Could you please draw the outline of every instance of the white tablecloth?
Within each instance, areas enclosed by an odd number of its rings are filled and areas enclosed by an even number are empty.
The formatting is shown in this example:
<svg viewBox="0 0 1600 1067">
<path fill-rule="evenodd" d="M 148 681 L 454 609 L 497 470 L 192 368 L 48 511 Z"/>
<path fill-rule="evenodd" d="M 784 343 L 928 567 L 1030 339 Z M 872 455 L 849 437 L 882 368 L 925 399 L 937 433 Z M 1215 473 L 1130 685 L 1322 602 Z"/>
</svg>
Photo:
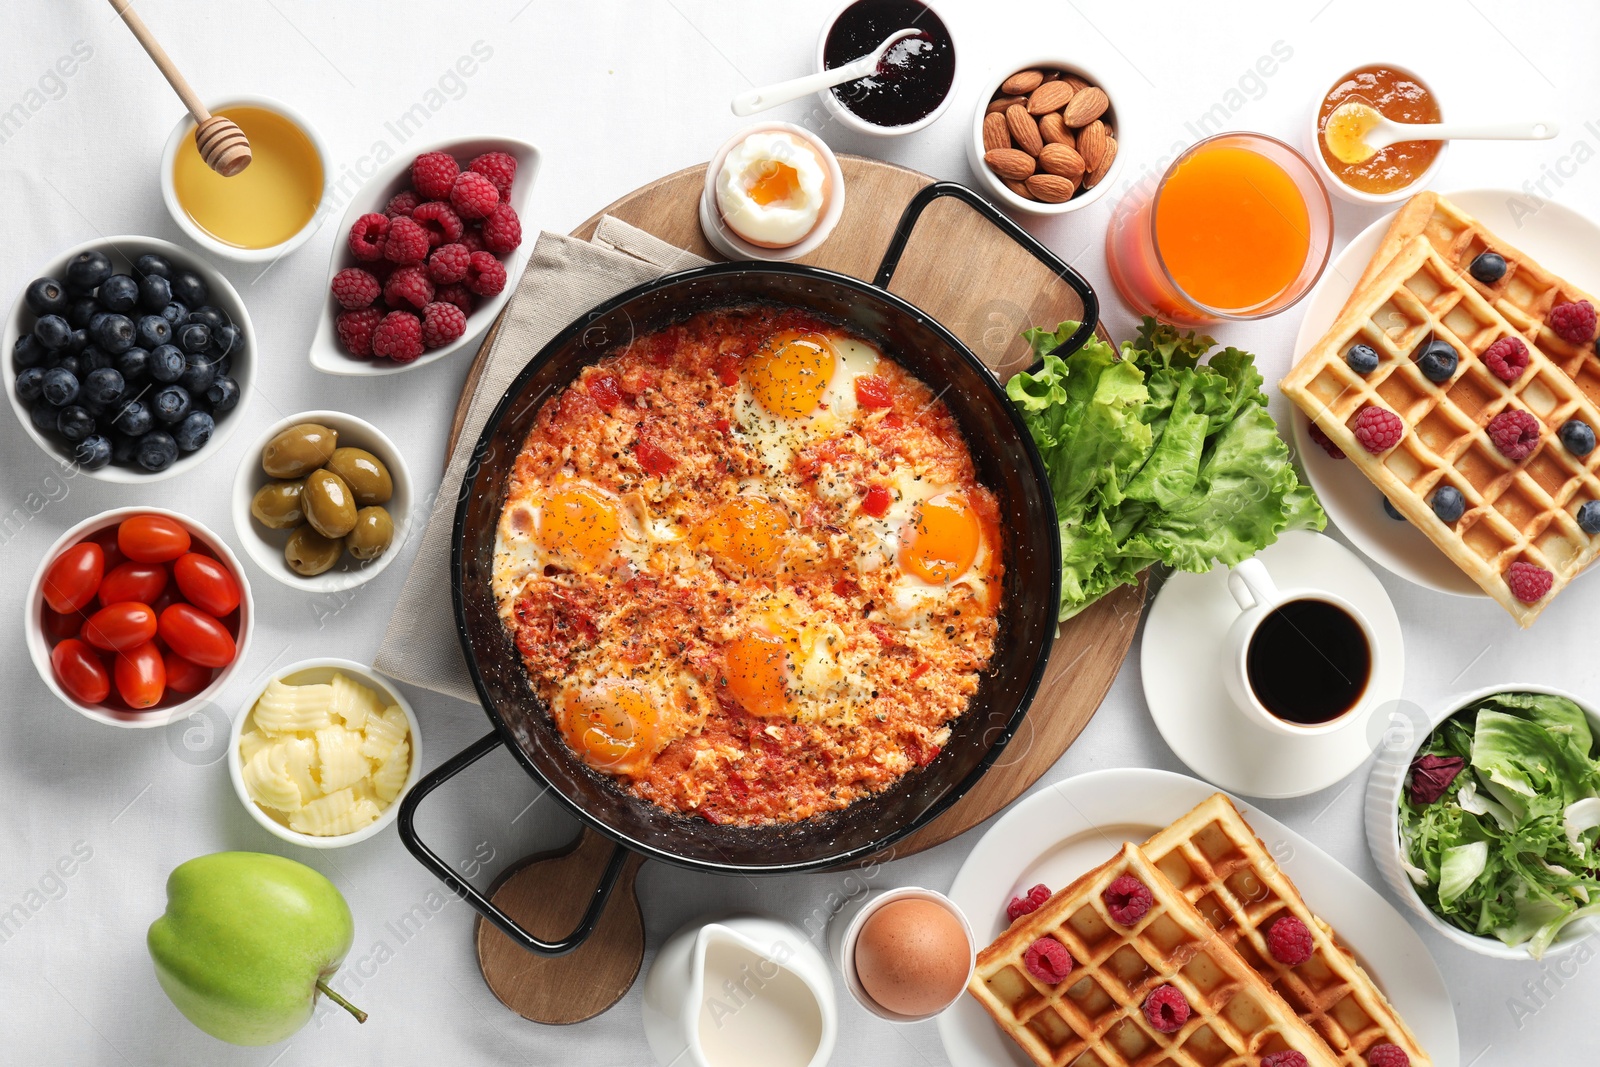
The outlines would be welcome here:
<svg viewBox="0 0 1600 1067">
<path fill-rule="evenodd" d="M 0 673 L 0 913 L 27 913 L 0 933 L 0 1062 L 54 1064 L 648 1064 L 637 989 L 600 1019 L 564 1030 L 529 1024 L 502 1008 L 476 974 L 469 908 L 453 900 L 402 939 L 390 924 L 438 889 L 391 833 L 344 851 L 305 853 L 266 835 L 241 809 L 228 784 L 220 739 L 172 730 L 122 731 L 89 722 L 58 704 L 37 677 L 21 643 L 21 600 L 46 547 L 68 526 L 109 507 L 143 503 L 180 508 L 239 544 L 228 515 L 228 489 L 249 441 L 272 420 L 309 407 L 337 407 L 376 421 L 396 439 L 423 485 L 437 470 L 466 359 L 379 379 L 326 378 L 306 365 L 333 228 L 271 269 L 227 267 L 258 327 L 259 378 L 235 438 L 188 477 L 136 487 L 51 479 L 53 467 L 6 414 L 0 427 L 0 608 L 12 635 Z M 357 5 L 284 0 L 221 4 L 141 0 L 143 15 L 203 96 L 255 91 L 285 100 L 311 118 L 331 148 L 341 204 L 365 155 L 444 137 L 503 130 L 538 143 L 547 155 L 525 232 L 568 229 L 626 190 L 706 157 L 739 123 L 726 104 L 737 89 L 807 73 L 829 0 L 621 0 Z M 1559 118 L 1562 136 L 1540 145 L 1455 144 L 1439 187 L 1501 186 L 1600 211 L 1599 11 L 1580 1 L 1522 6 L 1382 0 L 1139 5 L 1085 0 L 944 0 L 963 63 L 959 98 L 939 124 L 907 140 L 870 140 L 810 117 L 837 150 L 877 154 L 949 179 L 970 180 L 962 148 L 984 71 L 1051 51 L 1093 65 L 1117 97 L 1130 183 L 1203 132 L 1244 127 L 1297 140 L 1316 96 L 1337 73 L 1373 58 L 1392 58 L 1426 71 L 1454 116 Z M 141 233 L 182 240 L 159 200 L 156 163 L 179 106 L 106 4 L 10 0 L 0 7 L 0 291 L 9 300 L 57 251 L 100 234 Z M 326 1014 L 281 1049 L 233 1050 L 189 1027 L 156 986 L 143 943 L 146 925 L 161 912 L 166 872 L 189 857 L 231 847 L 289 853 L 327 873 L 348 897 L 359 925 L 345 990 L 373 1014 L 366 1026 Z M 1569 591 L 1531 633 L 1519 633 L 1493 604 L 1449 599 L 1384 576 L 1407 630 L 1407 696 L 1426 706 L 1463 688 L 1533 678 L 1594 694 L 1600 669 L 1586 647 L 1600 590 L 1587 582 Z M 1592 1061 L 1597 964 L 1492 963 L 1424 934 L 1455 996 L 1464 1064 Z M 345 597 L 305 595 L 251 571 L 261 621 L 247 668 L 218 704 L 230 716 L 255 678 L 301 657 L 334 654 L 370 661 L 406 570 L 403 560 L 377 581 Z M 507 862 L 570 837 L 574 823 L 501 753 L 430 802 L 422 827 L 454 857 L 490 856 L 480 881 Z M 830 875 L 758 880 L 706 877 L 652 863 L 639 878 L 651 951 L 678 925 L 710 910 L 744 907 L 803 921 L 843 880 Z M 1040 787 L 1096 767 L 1183 767 L 1154 732 L 1140 692 L 1136 648 L 1095 720 Z M 1263 805 L 1376 884 L 1360 825 L 1364 771 L 1317 795 Z M 842 989 L 838 1065 L 945 1064 L 935 1026 L 891 1027 L 856 1007 Z M 1032 227 L 1100 287 L 1113 334 L 1130 327 L 1106 279 L 1101 244 L 1111 199 L 1084 212 Z M 430 767 L 486 731 L 479 709 L 414 690 Z M 881 869 L 879 883 L 948 886 L 973 836 Z M 1270 381 L 1285 368 L 1298 317 L 1214 331 L 1259 354 Z M 1340 207 L 1341 242 L 1377 214 Z M 794 121 L 821 113 L 811 100 L 775 112 Z M 470 78 L 456 72 L 461 56 L 477 58 Z"/>
</svg>

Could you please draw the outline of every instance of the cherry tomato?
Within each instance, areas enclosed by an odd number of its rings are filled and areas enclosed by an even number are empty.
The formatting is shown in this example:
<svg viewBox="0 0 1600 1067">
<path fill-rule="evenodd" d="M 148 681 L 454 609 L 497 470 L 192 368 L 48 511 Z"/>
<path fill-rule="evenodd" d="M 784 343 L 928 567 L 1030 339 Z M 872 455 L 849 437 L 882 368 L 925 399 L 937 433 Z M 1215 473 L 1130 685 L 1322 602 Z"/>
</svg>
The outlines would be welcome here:
<svg viewBox="0 0 1600 1067">
<path fill-rule="evenodd" d="M 69 638 L 56 645 L 51 654 L 51 661 L 54 672 L 63 689 L 74 699 L 85 704 L 99 704 L 108 697 L 110 689 L 110 679 L 105 666 L 93 649 L 85 642 L 77 638 Z"/>
<path fill-rule="evenodd" d="M 108 527 L 90 536 L 87 540 L 99 545 L 104 553 L 104 571 L 107 573 L 128 560 L 122 552 L 117 543 L 117 527 Z"/>
<path fill-rule="evenodd" d="M 148 641 L 118 653 L 114 667 L 114 674 L 117 691 L 128 705 L 137 711 L 151 707 L 160 701 L 167 685 L 165 668 L 161 652 L 154 642 Z"/>
<path fill-rule="evenodd" d="M 872 409 L 892 408 L 894 402 L 891 387 L 887 379 L 877 375 L 862 375 L 855 380 L 854 390 L 858 404 L 862 407 Z"/>
<path fill-rule="evenodd" d="M 100 547 L 92 542 L 83 542 L 67 549 L 48 567 L 43 580 L 42 590 L 45 601 L 52 610 L 64 614 L 74 613 L 90 604 L 95 596 L 103 575 L 104 555 Z"/>
<path fill-rule="evenodd" d="M 175 653 L 203 667 L 221 668 L 232 662 L 237 652 L 233 637 L 220 622 L 191 605 L 179 603 L 171 605 L 161 612 L 158 623 L 160 639 Z"/>
<path fill-rule="evenodd" d="M 134 601 L 145 604 L 154 604 L 168 584 L 168 569 L 160 564 L 125 562 L 109 571 L 100 584 L 99 597 L 102 604 L 113 604 L 128 601 Z"/>
<path fill-rule="evenodd" d="M 55 612 L 47 607 L 42 611 L 42 628 L 46 636 L 52 643 L 78 636 L 84 620 L 80 613 L 63 614 Z"/>
<path fill-rule="evenodd" d="M 203 667 L 176 654 L 169 649 L 163 652 L 162 657 L 164 663 L 167 688 L 186 695 L 200 692 L 211 682 L 213 675 L 212 669 Z"/>
<path fill-rule="evenodd" d="M 179 557 L 173 565 L 173 572 L 178 587 L 184 597 L 192 604 L 215 617 L 225 616 L 237 608 L 240 602 L 240 589 L 235 579 L 221 563 L 210 557 L 191 552 Z"/>
<path fill-rule="evenodd" d="M 886 487 L 879 485 L 873 485 L 865 493 L 861 507 L 863 512 L 875 518 L 882 518 L 887 512 L 892 500 L 891 493 Z"/>
<path fill-rule="evenodd" d="M 156 613 L 146 604 L 129 601 L 109 604 L 90 616 L 83 629 L 83 639 L 102 651 L 123 651 L 151 641 L 156 635 L 158 626 Z"/>
<path fill-rule="evenodd" d="M 163 516 L 149 514 L 132 516 L 119 525 L 117 537 L 120 550 L 131 560 L 148 563 L 162 562 L 174 559 L 190 550 L 191 536 L 179 523 Z"/>
</svg>

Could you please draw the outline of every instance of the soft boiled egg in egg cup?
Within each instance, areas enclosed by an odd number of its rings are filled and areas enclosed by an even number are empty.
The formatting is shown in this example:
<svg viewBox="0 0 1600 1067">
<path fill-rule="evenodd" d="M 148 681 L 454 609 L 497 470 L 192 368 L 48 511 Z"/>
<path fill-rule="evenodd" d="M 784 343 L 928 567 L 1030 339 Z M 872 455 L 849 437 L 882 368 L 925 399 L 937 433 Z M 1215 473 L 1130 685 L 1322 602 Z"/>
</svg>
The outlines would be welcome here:
<svg viewBox="0 0 1600 1067">
<path fill-rule="evenodd" d="M 768 121 L 743 130 L 723 145 L 709 162 L 699 209 L 700 223 L 707 240 L 719 253 L 732 260 L 791 261 L 812 252 L 826 240 L 842 215 L 845 198 L 844 178 L 835 154 L 819 137 L 797 125 Z"/>
</svg>

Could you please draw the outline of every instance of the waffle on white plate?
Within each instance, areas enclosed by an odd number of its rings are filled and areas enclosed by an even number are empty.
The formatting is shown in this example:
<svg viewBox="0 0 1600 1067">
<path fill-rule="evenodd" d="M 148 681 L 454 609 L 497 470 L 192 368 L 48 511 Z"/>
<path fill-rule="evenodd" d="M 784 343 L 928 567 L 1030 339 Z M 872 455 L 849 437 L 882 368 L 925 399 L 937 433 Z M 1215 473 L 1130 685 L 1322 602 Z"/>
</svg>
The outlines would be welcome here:
<svg viewBox="0 0 1600 1067">
<path fill-rule="evenodd" d="M 1429 1067 L 1431 1061 L 1382 993 L 1325 922 L 1316 916 L 1228 797 L 1218 792 L 1140 847 L 1206 920 L 1323 1039 L 1344 1067 L 1366 1067 L 1368 1053 L 1377 1046 L 1390 1043 L 1405 1052 L 1412 1067 Z M 1309 933 L 1309 958 L 1289 965 L 1275 958 L 1268 936 L 1276 922 L 1292 915 Z"/>
<path fill-rule="evenodd" d="M 1583 531 L 1577 510 L 1600 497 L 1600 448 L 1578 456 L 1564 444 L 1558 431 L 1571 418 L 1600 430 L 1600 410 L 1545 347 L 1544 331 L 1538 328 L 1533 342 L 1502 315 L 1476 285 L 1443 258 L 1427 235 L 1408 237 L 1383 268 L 1354 294 L 1327 334 L 1305 354 L 1281 385 L 1284 391 L 1405 516 L 1526 628 L 1600 550 L 1600 538 Z M 1403 434 L 1397 443 L 1372 453 L 1357 439 L 1358 420 L 1369 407 L 1398 415 Z M 1491 439 L 1497 416 L 1510 420 L 1532 416 L 1527 437 L 1538 436 L 1529 454 L 1512 459 Z M 1483 355 L 1501 338 L 1519 338 L 1529 363 L 1511 382 L 1495 376 Z M 1425 346 L 1435 340 L 1449 344 L 1459 360 L 1448 380 L 1431 382 L 1416 363 Z M 1435 494 L 1446 485 L 1462 493 L 1465 513 L 1449 522 L 1435 514 Z M 1359 343 L 1376 354 L 1376 367 L 1364 373 L 1352 367 L 1350 352 Z"/>
<path fill-rule="evenodd" d="M 1274 1052 L 1299 1050 L 1309 1067 L 1337 1067 L 1339 1059 L 1206 920 L 1135 844 L 1125 844 L 1120 854 L 1049 898 L 1035 911 L 1016 920 L 996 941 L 981 952 L 968 991 L 1036 1063 L 1048 1067 L 1255 1067 Z M 1129 875 L 1149 889 L 1149 909 L 1128 926 L 1118 922 L 1104 894 L 1123 875 Z M 1073 962 L 1070 972 L 1060 982 L 1049 982 L 1029 968 L 1029 950 L 1044 938 L 1063 946 Z M 1173 998 L 1172 989 L 1182 994 L 1190 1015 L 1170 1033 L 1158 1029 L 1147 1013 L 1147 1001 Z"/>
</svg>

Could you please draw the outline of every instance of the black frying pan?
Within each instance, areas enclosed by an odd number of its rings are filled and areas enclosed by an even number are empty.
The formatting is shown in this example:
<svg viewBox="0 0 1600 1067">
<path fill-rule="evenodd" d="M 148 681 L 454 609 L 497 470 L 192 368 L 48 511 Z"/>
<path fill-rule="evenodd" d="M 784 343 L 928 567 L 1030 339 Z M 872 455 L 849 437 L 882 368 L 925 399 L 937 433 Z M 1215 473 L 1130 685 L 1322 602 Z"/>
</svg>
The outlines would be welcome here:
<svg viewBox="0 0 1600 1067">
<path fill-rule="evenodd" d="M 493 731 L 421 779 L 401 805 L 400 837 L 419 861 L 514 941 L 531 951 L 554 956 L 578 947 L 593 928 L 629 851 L 705 871 L 759 874 L 807 871 L 861 860 L 922 827 L 956 802 L 994 762 L 1018 728 L 1040 682 L 1056 628 L 1061 572 L 1057 526 L 1048 477 L 1038 452 L 995 376 L 948 329 L 886 289 L 917 217 L 927 204 L 944 195 L 959 198 L 991 219 L 1051 268 L 1078 293 L 1085 307 L 1083 327 L 1061 348 L 1074 351 L 1094 331 L 1098 301 L 1085 280 L 980 197 L 958 184 L 937 182 L 910 203 L 873 284 L 813 267 L 765 263 L 719 264 L 670 274 L 605 301 L 555 336 L 517 377 L 487 421 L 464 480 L 455 520 L 452 557 L 455 617 L 466 658 Z M 622 791 L 610 779 L 589 769 L 570 751 L 529 682 L 520 657 L 497 612 L 491 577 L 496 530 L 510 470 L 542 404 L 617 345 L 703 310 L 752 303 L 797 306 L 845 326 L 870 339 L 940 394 L 961 425 L 982 482 L 999 497 L 1005 537 L 1003 593 L 995 655 L 966 713 L 954 725 L 949 742 L 935 760 L 884 791 L 836 812 L 797 824 L 757 827 L 719 825 L 674 814 Z M 452 870 L 415 832 L 415 809 L 433 790 L 502 744 L 582 820 L 618 843 L 579 928 L 557 942 L 533 937 Z"/>
</svg>

